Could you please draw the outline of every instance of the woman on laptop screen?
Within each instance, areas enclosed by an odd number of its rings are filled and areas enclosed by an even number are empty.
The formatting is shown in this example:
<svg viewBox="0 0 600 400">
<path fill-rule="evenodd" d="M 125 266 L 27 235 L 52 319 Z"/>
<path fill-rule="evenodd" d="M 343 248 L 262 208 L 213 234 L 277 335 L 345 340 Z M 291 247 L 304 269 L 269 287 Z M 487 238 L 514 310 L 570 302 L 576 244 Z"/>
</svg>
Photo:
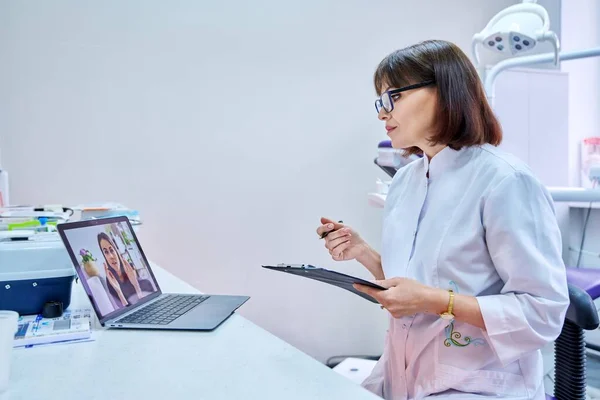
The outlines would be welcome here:
<svg viewBox="0 0 600 400">
<path fill-rule="evenodd" d="M 151 283 L 146 279 L 140 279 L 137 274 L 136 270 L 122 257 L 112 239 L 106 233 L 100 232 L 97 237 L 99 246 L 105 260 L 104 267 L 108 284 L 109 292 L 117 304 L 124 306 L 137 303 L 139 299 L 155 291 Z"/>
</svg>

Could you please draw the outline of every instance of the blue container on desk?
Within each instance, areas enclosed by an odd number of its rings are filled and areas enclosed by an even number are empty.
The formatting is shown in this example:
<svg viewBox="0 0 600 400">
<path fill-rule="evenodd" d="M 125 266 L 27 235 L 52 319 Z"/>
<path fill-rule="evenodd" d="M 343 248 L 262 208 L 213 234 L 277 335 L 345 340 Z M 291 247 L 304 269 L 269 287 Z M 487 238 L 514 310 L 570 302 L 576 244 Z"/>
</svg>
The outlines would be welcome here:
<svg viewBox="0 0 600 400">
<path fill-rule="evenodd" d="M 0 241 L 0 310 L 10 310 L 15 311 L 22 315 L 40 314 L 46 302 L 61 301 L 64 310 L 70 305 L 73 281 L 76 275 L 70 257 L 58 235 L 55 240 L 38 241 L 32 240 Z"/>
</svg>

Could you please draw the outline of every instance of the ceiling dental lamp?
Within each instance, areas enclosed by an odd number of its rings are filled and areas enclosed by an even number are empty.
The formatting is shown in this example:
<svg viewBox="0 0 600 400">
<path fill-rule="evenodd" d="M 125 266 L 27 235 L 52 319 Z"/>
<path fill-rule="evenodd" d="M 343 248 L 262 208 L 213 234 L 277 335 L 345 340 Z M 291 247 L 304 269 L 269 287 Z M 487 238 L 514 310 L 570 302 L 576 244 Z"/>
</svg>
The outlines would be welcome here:
<svg viewBox="0 0 600 400">
<path fill-rule="evenodd" d="M 550 21 L 549 16 L 545 8 L 537 4 L 535 0 L 523 0 L 523 2 L 506 8 L 495 15 L 481 32 L 474 35 L 472 41 L 472 49 L 474 60 L 478 66 L 480 63 L 478 47 L 482 47 L 490 51 L 512 57 L 518 56 L 535 48 L 541 42 L 551 42 L 554 49 L 554 64 L 558 65 L 560 45 L 558 37 L 550 28 Z"/>
</svg>

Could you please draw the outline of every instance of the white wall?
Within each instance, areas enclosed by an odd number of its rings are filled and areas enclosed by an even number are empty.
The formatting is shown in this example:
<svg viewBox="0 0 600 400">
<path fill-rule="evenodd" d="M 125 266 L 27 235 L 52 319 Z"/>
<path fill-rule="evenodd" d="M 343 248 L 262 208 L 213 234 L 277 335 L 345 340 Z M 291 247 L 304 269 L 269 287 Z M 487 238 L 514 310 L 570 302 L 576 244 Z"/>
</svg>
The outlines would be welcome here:
<svg viewBox="0 0 600 400">
<path fill-rule="evenodd" d="M 378 141 L 386 138 L 373 106 L 372 74 L 379 60 L 392 50 L 430 37 L 451 40 L 470 52 L 471 35 L 482 29 L 494 13 L 517 1 L 331 1 L 315 0 L 296 3 L 265 0 L 259 2 L 131 1 L 0 1 L 0 142 L 3 164 L 12 175 L 11 198 L 13 203 L 73 203 L 115 200 L 139 209 L 145 223 L 139 235 L 148 254 L 155 261 L 205 292 L 252 295 L 240 313 L 321 361 L 335 354 L 380 353 L 387 317 L 378 307 L 350 294 L 319 283 L 261 270 L 261 264 L 284 262 L 310 263 L 367 276 L 356 263 L 334 264 L 314 233 L 321 215 L 340 218 L 357 228 L 376 248 L 380 241 L 380 211 L 367 206 L 366 193 L 373 189 L 376 177 L 386 177 L 372 164 Z"/>
</svg>

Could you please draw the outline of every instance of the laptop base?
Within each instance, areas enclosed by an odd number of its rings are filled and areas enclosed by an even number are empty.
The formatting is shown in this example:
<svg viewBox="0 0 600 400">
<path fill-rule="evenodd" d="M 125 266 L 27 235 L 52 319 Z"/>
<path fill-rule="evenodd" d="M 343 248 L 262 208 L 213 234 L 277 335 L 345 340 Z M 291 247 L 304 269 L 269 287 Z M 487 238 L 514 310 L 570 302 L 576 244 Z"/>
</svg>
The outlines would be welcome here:
<svg viewBox="0 0 600 400">
<path fill-rule="evenodd" d="M 251 297 L 245 296 L 219 295 L 191 295 L 193 298 L 207 298 L 172 321 L 166 324 L 137 322 L 133 323 L 119 321 L 127 318 L 122 316 L 112 321 L 107 321 L 105 326 L 111 328 L 156 330 L 179 330 L 202 331 L 212 331 L 226 320 L 241 306 Z M 174 294 L 164 293 L 156 300 L 158 301 L 164 296 L 181 296 L 181 294 Z M 147 307 L 154 303 L 149 303 Z M 145 307 L 140 308 L 142 311 Z"/>
</svg>

